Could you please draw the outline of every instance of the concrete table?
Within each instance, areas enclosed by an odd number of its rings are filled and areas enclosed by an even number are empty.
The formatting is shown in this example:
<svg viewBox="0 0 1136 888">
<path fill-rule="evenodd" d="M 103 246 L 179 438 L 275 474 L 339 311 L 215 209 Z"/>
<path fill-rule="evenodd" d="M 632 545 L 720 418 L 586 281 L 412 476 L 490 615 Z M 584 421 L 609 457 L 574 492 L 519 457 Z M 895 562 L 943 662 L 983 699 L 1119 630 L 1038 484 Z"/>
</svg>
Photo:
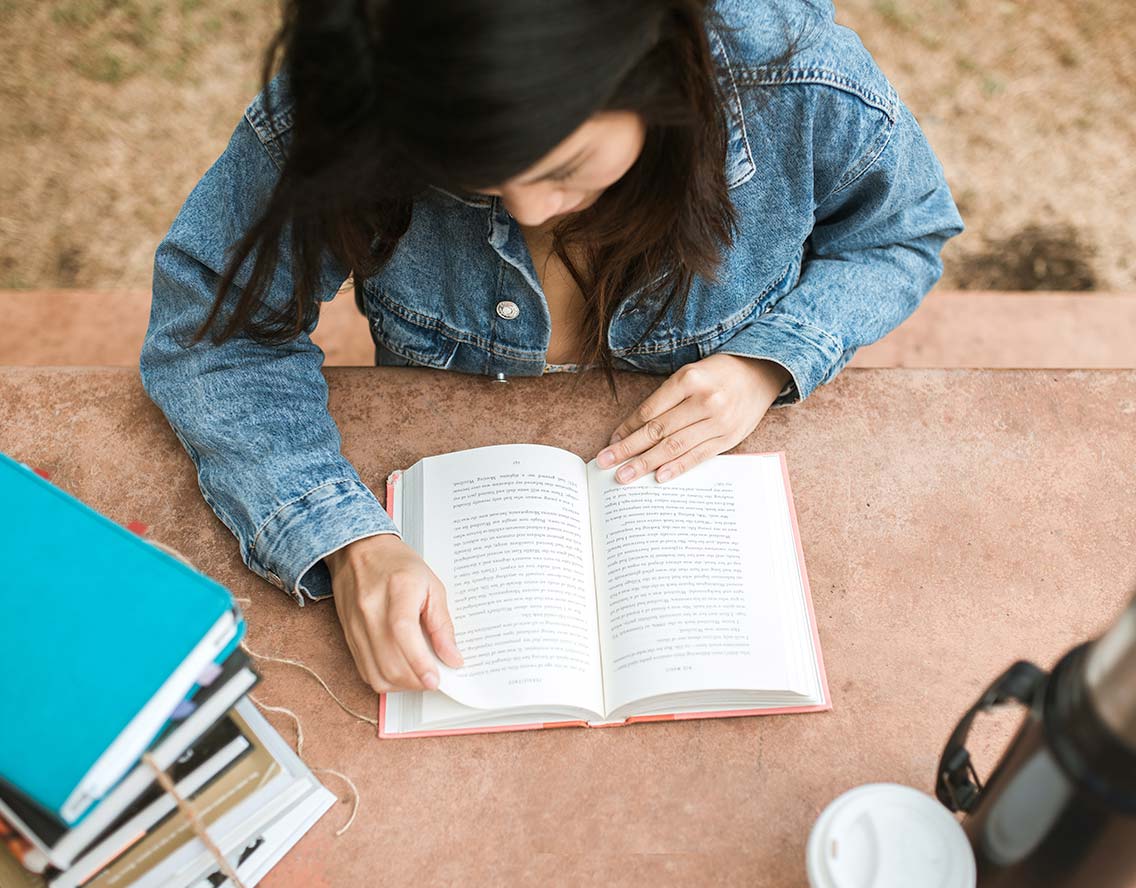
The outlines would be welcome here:
<svg viewBox="0 0 1136 888">
<path fill-rule="evenodd" d="M 1023 656 L 1048 667 L 1067 648 L 1101 631 L 1136 587 L 1136 372 L 849 370 L 802 405 L 772 412 L 740 449 L 786 451 L 834 706 L 831 713 L 650 724 L 611 730 L 565 730 L 381 742 L 373 729 L 343 713 L 307 674 L 291 666 L 264 663 L 260 701 L 292 708 L 304 722 L 308 764 L 345 771 L 362 791 L 360 815 L 344 837 L 333 836 L 350 809 L 337 805 L 265 880 L 269 886 L 687 883 L 802 886 L 804 843 L 818 811 L 844 789 L 869 781 L 899 781 L 930 792 L 939 753 L 958 717 L 1008 662 Z M 130 369 L 0 368 L 0 450 L 50 473 L 55 482 L 118 522 L 143 521 L 156 539 L 177 548 L 248 603 L 249 644 L 258 652 L 310 663 L 353 708 L 373 715 L 376 699 L 355 673 L 330 602 L 302 608 L 243 568 L 233 540 L 198 493 L 190 461 Z M 619 376 L 620 404 L 610 400 L 602 380 L 559 376 L 507 383 L 413 369 L 328 369 L 332 411 L 343 433 L 345 454 L 377 492 L 389 471 L 432 453 L 504 442 L 550 443 L 593 457 L 619 418 L 659 383 L 656 378 Z M 974 747 L 980 772 L 991 766 L 1020 716 L 1012 711 L 980 722 Z M 292 736 L 288 720 L 271 716 L 283 734 Z"/>
</svg>

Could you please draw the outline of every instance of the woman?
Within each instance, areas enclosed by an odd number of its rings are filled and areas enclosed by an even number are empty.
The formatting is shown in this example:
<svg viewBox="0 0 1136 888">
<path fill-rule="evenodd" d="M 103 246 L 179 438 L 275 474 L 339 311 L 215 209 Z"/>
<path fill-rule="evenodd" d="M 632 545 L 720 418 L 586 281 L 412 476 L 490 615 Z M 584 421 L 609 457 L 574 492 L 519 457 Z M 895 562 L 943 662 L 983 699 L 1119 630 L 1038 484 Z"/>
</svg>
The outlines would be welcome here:
<svg viewBox="0 0 1136 888">
<path fill-rule="evenodd" d="M 152 318 L 141 361 L 144 384 L 195 462 L 205 499 L 237 537 L 248 567 L 302 601 L 333 596 L 360 675 L 377 690 L 435 688 L 435 653 L 450 665 L 461 665 L 439 578 L 400 538 L 381 505 L 340 453 L 338 433 L 328 413 L 320 350 L 309 340 L 320 307 L 351 273 L 382 364 L 416 365 L 503 377 L 580 369 L 631 369 L 667 377 L 618 427 L 597 459 L 628 481 L 652 472 L 662 482 L 741 441 L 772 405 L 796 402 L 836 375 L 858 347 L 880 338 L 910 313 L 940 275 L 939 250 L 962 227 L 941 170 L 916 123 L 853 33 L 832 22 L 832 7 L 752 0 L 582 0 L 292 0 L 276 46 L 283 48 L 283 71 L 249 107 L 226 150 L 192 192 L 156 254 Z"/>
</svg>

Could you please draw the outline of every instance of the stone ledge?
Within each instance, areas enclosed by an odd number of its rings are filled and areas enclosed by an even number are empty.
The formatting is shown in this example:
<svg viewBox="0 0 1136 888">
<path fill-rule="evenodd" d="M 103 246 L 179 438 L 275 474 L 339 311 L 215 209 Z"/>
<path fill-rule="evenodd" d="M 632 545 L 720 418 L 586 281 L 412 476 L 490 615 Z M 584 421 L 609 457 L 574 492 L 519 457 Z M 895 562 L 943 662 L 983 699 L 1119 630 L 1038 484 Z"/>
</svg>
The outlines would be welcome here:
<svg viewBox="0 0 1136 888">
<path fill-rule="evenodd" d="M 871 367 L 1075 369 L 1136 369 L 1136 294 L 1098 293 L 939 292 L 933 293 L 909 320 L 882 341 L 859 351 L 851 366 Z M 0 290 L 0 314 L 6 320 L 0 331 L 0 364 L 32 366 L 102 365 L 134 367 L 148 321 L 149 297 L 148 291 Z M 324 350 L 328 366 L 371 366 L 373 353 L 369 333 L 347 292 L 326 305 L 314 338 Z"/>
</svg>

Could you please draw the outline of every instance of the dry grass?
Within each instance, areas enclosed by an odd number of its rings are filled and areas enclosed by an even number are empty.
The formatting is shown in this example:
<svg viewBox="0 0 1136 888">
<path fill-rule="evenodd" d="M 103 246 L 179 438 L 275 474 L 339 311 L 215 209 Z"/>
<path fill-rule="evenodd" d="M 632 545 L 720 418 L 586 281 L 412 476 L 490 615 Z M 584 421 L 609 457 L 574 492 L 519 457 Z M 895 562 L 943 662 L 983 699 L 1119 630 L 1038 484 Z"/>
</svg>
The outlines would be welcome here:
<svg viewBox="0 0 1136 888">
<path fill-rule="evenodd" d="M 965 287 L 1084 287 L 1136 291 L 1136 118 L 1136 16 L 1129 3 L 1101 0 L 850 0 L 839 5 L 839 20 L 855 27 L 922 123 L 947 170 L 970 230 L 948 247 L 946 285 Z M 266 0 L 1 0 L 0 89 L 4 111 L 0 121 L 0 287 L 146 287 L 154 247 L 193 184 L 220 150 L 257 85 L 261 51 L 276 24 L 277 8 Z M 1011 252 L 1030 261 L 1001 262 Z"/>
<path fill-rule="evenodd" d="M 1136 290 L 1136 94 L 1136 12 L 1131 3 L 1106 0 L 855 0 L 839 4 L 839 19 L 856 29 L 919 119 L 945 167 L 969 230 L 947 247 L 945 285 L 958 288 Z"/>
<path fill-rule="evenodd" d="M 259 0 L 64 0 L 52 3 L 0 0 L 0 15 L 5 23 L 0 35 L 0 94 L 5 112 L 0 118 L 0 287 L 143 287 L 148 284 L 154 247 L 193 184 L 224 145 L 248 98 L 257 90 L 260 51 L 275 26 L 276 4 Z"/>
</svg>

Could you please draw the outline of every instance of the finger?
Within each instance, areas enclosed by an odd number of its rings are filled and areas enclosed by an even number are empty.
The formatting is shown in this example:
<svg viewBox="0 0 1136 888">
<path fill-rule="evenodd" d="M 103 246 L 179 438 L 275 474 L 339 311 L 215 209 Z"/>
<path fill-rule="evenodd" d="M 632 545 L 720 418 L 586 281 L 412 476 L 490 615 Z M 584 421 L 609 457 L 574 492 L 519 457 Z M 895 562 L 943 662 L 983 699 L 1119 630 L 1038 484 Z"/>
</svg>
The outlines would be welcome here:
<svg viewBox="0 0 1136 888">
<path fill-rule="evenodd" d="M 403 653 L 392 642 L 384 651 L 379 654 L 379 663 L 384 679 L 394 690 L 403 691 L 416 691 L 433 690 L 425 685 L 410 665 Z"/>
<path fill-rule="evenodd" d="M 431 690 L 436 689 L 438 684 L 438 672 L 436 662 L 421 626 L 421 615 L 425 597 L 417 589 L 399 588 L 391 584 L 389 609 L 389 623 L 395 646 L 421 684 Z M 416 584 L 423 581 L 415 580 Z"/>
<path fill-rule="evenodd" d="M 686 396 L 682 381 L 686 375 L 673 374 L 666 380 L 617 426 L 608 443 L 613 444 L 621 440 L 650 420 L 679 404 Z"/>
<path fill-rule="evenodd" d="M 368 628 L 366 619 L 361 617 L 359 613 L 344 606 L 347 589 L 336 589 L 335 603 L 345 640 L 354 662 L 361 677 L 378 692 L 381 681 L 381 675 L 371 651 L 371 647 L 368 638 Z"/>
<path fill-rule="evenodd" d="M 388 627 L 385 639 L 375 653 L 382 680 L 399 690 L 428 690 L 408 661 L 393 633 Z"/>
<path fill-rule="evenodd" d="M 348 638 L 348 645 L 360 673 L 369 686 L 377 693 L 383 693 L 398 689 L 385 679 L 379 666 L 369 641 L 355 642 Z"/>
<path fill-rule="evenodd" d="M 379 675 L 378 683 L 392 690 L 423 690 L 424 686 L 404 656 L 395 637 L 391 624 L 393 620 L 390 609 L 396 595 L 394 588 L 387 588 L 385 600 L 375 597 L 374 602 L 382 601 L 382 606 L 366 606 L 362 608 L 366 632 L 366 649 L 372 657 Z M 391 581 L 391 587 L 397 585 L 400 581 L 396 579 Z"/>
<path fill-rule="evenodd" d="M 656 470 L 656 479 L 660 483 L 671 480 L 688 471 L 706 460 L 727 450 L 732 446 L 727 438 L 719 436 L 704 441 L 680 457 L 665 463 Z"/>
<path fill-rule="evenodd" d="M 368 596 L 361 601 L 359 609 L 344 628 L 349 647 L 361 672 L 375 691 L 380 692 L 397 689 L 388 679 L 389 675 L 385 672 L 379 655 L 387 646 L 382 643 L 383 628 L 385 624 L 385 611 L 378 596 Z"/>
<path fill-rule="evenodd" d="M 360 674 L 367 683 L 377 692 L 382 692 L 387 689 L 388 684 L 384 679 L 376 661 L 370 640 L 367 636 L 367 627 L 357 625 L 348 628 L 345 634 L 348 646 Z"/>
<path fill-rule="evenodd" d="M 457 647 L 454 628 L 447 606 L 445 590 L 440 581 L 431 584 L 427 594 L 426 606 L 422 616 L 423 625 L 436 653 L 443 662 L 454 668 L 460 668 L 464 661 Z"/>
<path fill-rule="evenodd" d="M 657 446 L 671 436 L 707 417 L 707 410 L 690 398 L 657 417 L 649 420 L 643 425 L 615 444 L 604 449 L 596 457 L 597 464 L 602 468 L 607 468 L 626 461 Z M 674 453 L 675 457 L 686 450 L 685 450 Z M 624 478 L 617 476 L 620 481 Z"/>
<path fill-rule="evenodd" d="M 681 429 L 663 439 L 648 450 L 623 464 L 616 473 L 616 480 L 621 483 L 627 483 L 650 473 L 665 464 L 678 460 L 690 451 L 707 441 L 720 437 L 719 423 L 713 418 L 705 418 Z"/>
</svg>

